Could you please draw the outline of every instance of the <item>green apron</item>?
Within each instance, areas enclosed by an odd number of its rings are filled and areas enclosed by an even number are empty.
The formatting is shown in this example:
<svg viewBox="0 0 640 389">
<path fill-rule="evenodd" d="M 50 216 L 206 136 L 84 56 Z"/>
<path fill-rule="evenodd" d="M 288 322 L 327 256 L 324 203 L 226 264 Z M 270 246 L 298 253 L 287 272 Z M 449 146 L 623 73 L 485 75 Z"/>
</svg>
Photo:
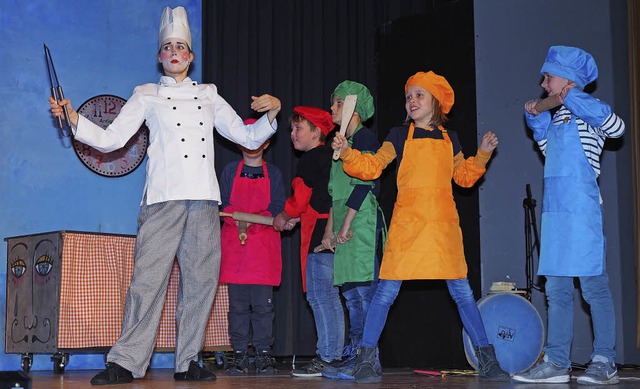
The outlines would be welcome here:
<svg viewBox="0 0 640 389">
<path fill-rule="evenodd" d="M 354 236 L 346 243 L 336 245 L 334 260 L 334 285 L 340 285 L 349 282 L 362 282 L 374 280 L 374 264 L 376 252 L 376 232 L 378 204 L 375 196 L 370 190 L 352 222 L 350 231 L 354 232 Z M 373 181 L 363 181 L 349 176 L 344 172 L 342 160 L 332 162 L 331 173 L 329 183 L 329 192 L 333 201 L 332 205 L 334 234 L 338 234 L 347 213 L 346 203 L 353 190 L 355 185 L 366 185 L 373 188 Z M 348 141 L 351 147 L 353 134 Z M 359 126 L 356 132 L 363 127 Z"/>
</svg>

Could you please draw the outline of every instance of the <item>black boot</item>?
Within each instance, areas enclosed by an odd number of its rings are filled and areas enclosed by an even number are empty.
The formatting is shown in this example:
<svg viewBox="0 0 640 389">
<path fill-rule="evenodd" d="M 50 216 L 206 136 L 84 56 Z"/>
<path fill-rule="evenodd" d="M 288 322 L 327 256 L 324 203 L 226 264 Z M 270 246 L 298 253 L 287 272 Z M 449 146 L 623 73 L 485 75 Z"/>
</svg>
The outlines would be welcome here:
<svg viewBox="0 0 640 389">
<path fill-rule="evenodd" d="M 378 350 L 376 347 L 368 347 L 362 346 L 358 348 L 358 353 L 356 359 L 356 366 L 353 372 L 354 379 L 358 383 L 376 383 L 381 381 L 382 377 L 382 369 L 379 361 Z"/>
<path fill-rule="evenodd" d="M 226 372 L 228 375 L 237 376 L 246 375 L 248 374 L 249 358 L 247 351 L 243 351 L 235 350 L 233 356 L 233 360 L 230 366 L 227 367 Z"/>
<path fill-rule="evenodd" d="M 110 362 L 106 362 L 106 369 L 102 371 L 93 377 L 90 382 L 93 385 L 111 385 L 116 384 L 129 383 L 133 381 L 133 377 L 131 372 L 125 368 L 121 366 L 116 363 Z"/>
<path fill-rule="evenodd" d="M 487 381 L 510 381 L 510 375 L 501 368 L 495 354 L 495 350 L 493 345 L 488 346 L 480 347 L 474 347 L 476 356 L 478 360 L 478 372 L 480 380 Z"/>
<path fill-rule="evenodd" d="M 269 375 L 275 375 L 277 372 L 275 359 L 271 356 L 270 350 L 259 350 L 256 354 L 255 360 L 256 374 Z"/>
</svg>

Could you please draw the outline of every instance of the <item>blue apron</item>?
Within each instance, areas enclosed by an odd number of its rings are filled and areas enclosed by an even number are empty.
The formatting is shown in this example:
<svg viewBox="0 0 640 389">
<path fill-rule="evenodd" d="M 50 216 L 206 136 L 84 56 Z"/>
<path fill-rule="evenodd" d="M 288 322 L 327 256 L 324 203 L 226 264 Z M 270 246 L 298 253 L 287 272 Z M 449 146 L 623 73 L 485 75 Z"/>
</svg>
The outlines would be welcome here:
<svg viewBox="0 0 640 389">
<path fill-rule="evenodd" d="M 541 249 L 538 274 L 554 276 L 596 276 L 604 273 L 605 243 L 602 221 L 602 209 L 600 203 L 600 194 L 595 173 L 587 158 L 580 139 L 575 118 L 572 114 L 570 119 L 559 125 L 550 124 L 547 137 L 546 158 L 544 170 L 544 189 L 541 232 Z"/>
</svg>

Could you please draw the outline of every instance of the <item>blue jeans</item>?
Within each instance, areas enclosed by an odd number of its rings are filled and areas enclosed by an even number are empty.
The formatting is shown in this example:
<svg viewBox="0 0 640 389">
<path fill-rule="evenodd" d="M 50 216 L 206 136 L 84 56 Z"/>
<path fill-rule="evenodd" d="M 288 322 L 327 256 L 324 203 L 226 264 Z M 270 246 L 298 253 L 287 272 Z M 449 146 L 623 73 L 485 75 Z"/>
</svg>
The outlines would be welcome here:
<svg viewBox="0 0 640 389">
<path fill-rule="evenodd" d="M 313 311 L 317 333 L 317 355 L 327 362 L 341 359 L 345 334 L 344 313 L 339 294 L 339 288 L 334 285 L 334 266 L 332 253 L 323 253 L 313 254 L 308 254 L 306 272 L 307 299 Z"/>
<path fill-rule="evenodd" d="M 471 289 L 467 279 L 459 279 L 455 280 L 445 280 L 450 294 L 457 306 L 463 325 L 469 336 L 473 345 L 477 347 L 488 346 L 488 341 L 485 329 Z M 371 347 L 377 347 L 380 336 L 385 324 L 390 306 L 392 305 L 401 287 L 402 281 L 381 279 L 380 280 L 372 301 L 365 323 L 362 346 Z"/>
<path fill-rule="evenodd" d="M 379 271 L 379 265 L 377 259 L 375 259 L 374 272 L 374 279 L 369 282 L 359 282 L 345 283 L 342 287 L 342 294 L 345 300 L 349 316 L 349 335 L 350 343 L 355 346 L 359 346 L 362 340 L 365 320 L 373 297 L 377 288 Z"/>
<path fill-rule="evenodd" d="M 548 304 L 548 330 L 547 341 L 544 351 L 551 361 L 557 365 L 568 368 L 572 365 L 569 358 L 573 335 L 574 303 L 574 288 L 573 277 L 547 276 L 545 287 Z M 614 350 L 615 344 L 615 316 L 612 296 L 607 273 L 599 276 L 585 277 L 579 277 L 583 298 L 590 306 L 594 336 L 593 351 L 592 358 L 597 355 L 608 358 L 610 363 L 615 363 L 616 354 Z"/>
<path fill-rule="evenodd" d="M 472 345 L 476 347 L 484 347 L 489 345 L 486 331 L 471 288 L 467 279 L 446 280 L 446 282 L 449 292 L 457 307 L 463 326 L 470 338 Z"/>
</svg>

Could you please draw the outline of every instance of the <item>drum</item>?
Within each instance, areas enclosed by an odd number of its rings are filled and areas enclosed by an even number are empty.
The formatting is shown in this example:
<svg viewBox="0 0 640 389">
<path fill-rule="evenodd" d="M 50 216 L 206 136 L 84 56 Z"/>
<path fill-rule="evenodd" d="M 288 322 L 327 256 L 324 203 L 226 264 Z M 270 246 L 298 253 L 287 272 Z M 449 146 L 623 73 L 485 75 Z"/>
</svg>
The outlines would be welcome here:
<svg viewBox="0 0 640 389">
<path fill-rule="evenodd" d="M 499 293 L 488 295 L 478 301 L 477 305 L 485 327 L 489 343 L 494 345 L 497 358 L 503 370 L 511 374 L 523 371 L 533 366 L 538 359 L 544 346 L 545 332 L 542 320 L 534 306 L 526 299 L 514 293 Z M 467 333 L 463 328 L 463 338 L 465 353 L 468 361 L 477 371 L 478 361 L 473 346 Z"/>
</svg>

